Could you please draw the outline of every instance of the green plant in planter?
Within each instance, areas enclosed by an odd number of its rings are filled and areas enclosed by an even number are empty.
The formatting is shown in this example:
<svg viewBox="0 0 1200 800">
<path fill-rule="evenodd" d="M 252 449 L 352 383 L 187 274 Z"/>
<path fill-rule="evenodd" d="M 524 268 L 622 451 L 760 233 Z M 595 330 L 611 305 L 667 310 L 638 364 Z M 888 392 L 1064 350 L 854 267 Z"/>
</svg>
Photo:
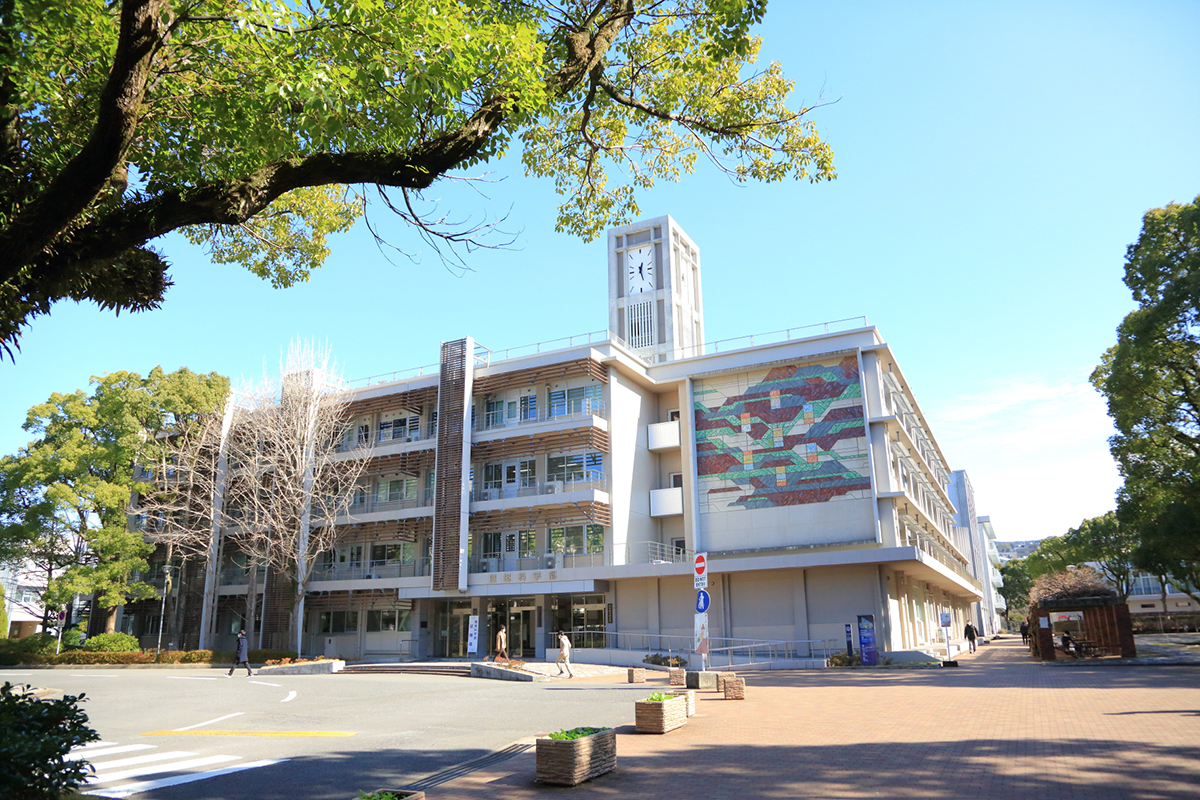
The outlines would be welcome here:
<svg viewBox="0 0 1200 800">
<path fill-rule="evenodd" d="M 360 791 L 358 800 L 400 800 L 400 798 L 394 793 L 386 791 L 378 791 L 369 793 Z"/>
<path fill-rule="evenodd" d="M 549 734 L 548 738 L 556 740 L 573 740 L 596 734 L 611 729 L 606 727 L 599 728 L 593 727 L 578 727 L 570 730 L 565 729 Z"/>
<path fill-rule="evenodd" d="M 677 696 L 676 695 L 660 692 L 655 692 L 645 699 L 645 701 L 656 702 L 662 702 L 673 699 Z"/>
</svg>

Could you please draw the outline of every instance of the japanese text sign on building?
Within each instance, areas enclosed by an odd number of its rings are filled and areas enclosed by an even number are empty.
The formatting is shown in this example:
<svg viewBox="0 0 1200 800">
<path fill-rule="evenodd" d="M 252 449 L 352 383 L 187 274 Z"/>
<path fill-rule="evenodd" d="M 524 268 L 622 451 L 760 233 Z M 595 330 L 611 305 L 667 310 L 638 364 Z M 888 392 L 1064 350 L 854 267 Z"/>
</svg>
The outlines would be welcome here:
<svg viewBox="0 0 1200 800">
<path fill-rule="evenodd" d="M 467 643 L 467 653 L 474 654 L 478 652 L 479 617 L 476 615 L 471 615 L 469 619 Z"/>
<path fill-rule="evenodd" d="M 698 590 L 708 588 L 708 570 L 707 553 L 696 553 L 694 563 L 694 588 Z"/>
</svg>

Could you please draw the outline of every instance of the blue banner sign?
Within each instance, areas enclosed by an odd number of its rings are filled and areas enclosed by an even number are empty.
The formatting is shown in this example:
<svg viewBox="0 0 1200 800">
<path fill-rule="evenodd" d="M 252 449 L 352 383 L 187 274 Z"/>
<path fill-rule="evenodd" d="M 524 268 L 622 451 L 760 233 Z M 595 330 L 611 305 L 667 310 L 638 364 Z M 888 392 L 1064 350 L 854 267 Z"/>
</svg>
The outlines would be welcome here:
<svg viewBox="0 0 1200 800">
<path fill-rule="evenodd" d="M 696 613 L 701 614 L 706 613 L 710 605 L 711 601 L 709 593 L 706 590 L 702 589 L 697 592 L 696 609 Z"/>
<path fill-rule="evenodd" d="M 878 664 L 878 654 L 876 645 L 874 615 L 858 615 L 858 633 L 861 661 L 864 666 L 874 666 Z"/>
</svg>

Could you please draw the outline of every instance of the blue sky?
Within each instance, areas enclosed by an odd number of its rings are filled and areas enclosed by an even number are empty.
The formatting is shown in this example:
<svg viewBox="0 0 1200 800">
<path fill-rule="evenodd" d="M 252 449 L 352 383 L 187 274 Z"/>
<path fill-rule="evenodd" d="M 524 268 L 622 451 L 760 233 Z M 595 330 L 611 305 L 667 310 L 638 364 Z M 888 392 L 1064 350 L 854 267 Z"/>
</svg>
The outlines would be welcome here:
<svg viewBox="0 0 1200 800">
<path fill-rule="evenodd" d="M 673 215 L 702 249 L 707 337 L 714 340 L 859 315 L 875 323 L 894 350 L 953 467 L 969 471 L 981 514 L 991 516 L 1001 539 L 1051 536 L 1111 508 L 1118 479 L 1104 440 L 1111 432 L 1102 401 L 1085 380 L 1132 304 L 1121 280 L 1125 247 L 1136 238 L 1145 210 L 1200 195 L 1200 3 L 807 3 L 774 1 L 761 28 L 765 60 L 780 60 L 795 84 L 797 105 L 834 100 L 812 117 L 835 152 L 839 178 L 832 183 L 735 186 L 704 163 L 680 184 L 659 186 L 638 196 L 644 216 Z M 61 304 L 27 331 L 16 363 L 0 363 L 0 453 L 12 453 L 29 438 L 20 428 L 27 409 L 53 392 L 86 387 L 89 376 L 125 368 L 144 373 L 157 364 L 252 378 L 277 364 L 281 350 L 294 335 L 329 341 L 350 379 L 431 363 L 441 340 L 470 335 L 491 348 L 504 348 L 607 327 L 604 242 L 584 243 L 554 232 L 556 197 L 549 183 L 527 179 L 512 156 L 493 165 L 483 194 L 451 183 L 428 193 L 456 218 L 508 213 L 507 228 L 518 233 L 514 250 L 474 252 L 469 273 L 454 274 L 382 210 L 373 215 L 390 240 L 418 257 L 385 259 L 363 227 L 332 240 L 333 254 L 307 284 L 281 292 L 236 267 L 216 266 L 177 235 L 162 239 L 176 283 L 161 311 L 117 318 L 90 305 Z"/>
</svg>

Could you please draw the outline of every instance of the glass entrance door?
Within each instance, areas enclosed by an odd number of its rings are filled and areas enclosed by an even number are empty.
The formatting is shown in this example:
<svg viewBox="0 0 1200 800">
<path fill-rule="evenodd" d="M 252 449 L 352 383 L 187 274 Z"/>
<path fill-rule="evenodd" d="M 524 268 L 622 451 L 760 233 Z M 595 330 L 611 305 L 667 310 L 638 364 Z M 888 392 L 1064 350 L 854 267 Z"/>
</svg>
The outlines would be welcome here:
<svg viewBox="0 0 1200 800">
<path fill-rule="evenodd" d="M 434 650 L 435 656 L 451 658 L 467 658 L 467 642 L 469 627 L 469 621 L 472 611 L 470 601 L 449 601 L 437 610 L 437 639 Z"/>
</svg>

